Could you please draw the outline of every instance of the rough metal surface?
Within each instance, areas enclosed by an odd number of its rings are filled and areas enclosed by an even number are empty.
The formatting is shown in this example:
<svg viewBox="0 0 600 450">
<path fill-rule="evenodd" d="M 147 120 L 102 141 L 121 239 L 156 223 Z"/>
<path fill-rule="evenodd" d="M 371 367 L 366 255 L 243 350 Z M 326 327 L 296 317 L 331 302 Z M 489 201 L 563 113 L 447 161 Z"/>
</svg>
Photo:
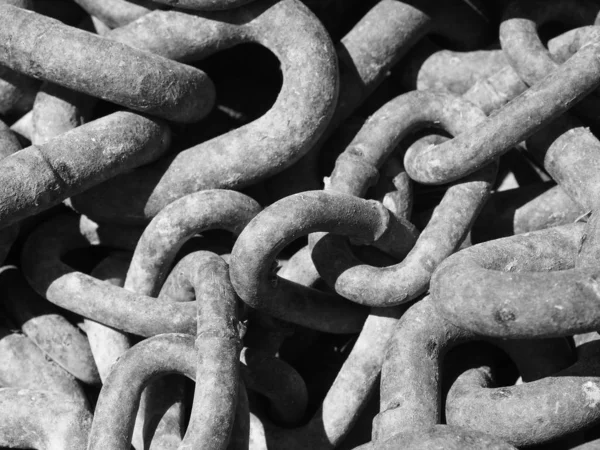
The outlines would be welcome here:
<svg viewBox="0 0 600 450">
<path fill-rule="evenodd" d="M 174 372 L 180 373 L 191 379 L 195 379 L 196 365 L 196 355 L 193 336 L 178 334 L 166 334 L 147 339 L 138 344 L 122 356 L 114 367 L 105 383 L 99 396 L 94 415 L 94 419 L 90 433 L 88 445 L 88 450 L 109 448 L 114 449 L 130 450 L 132 434 L 140 397 L 145 386 L 154 378 Z"/>
<path fill-rule="evenodd" d="M 46 354 L 27 337 L 22 334 L 13 332 L 1 325 L 0 330 L 0 386 L 23 389 L 37 389 L 57 393 L 68 399 L 79 402 L 89 409 L 86 397 L 81 386 L 74 377 L 61 367 L 46 358 Z"/>
<path fill-rule="evenodd" d="M 514 225 L 514 230 L 515 234 L 519 234 L 571 223 L 585 215 L 586 211 L 569 197 L 561 187 L 557 186 L 536 197 L 515 212 Z"/>
<path fill-rule="evenodd" d="M 469 428 L 443 425 L 437 425 L 428 430 L 413 432 L 406 432 L 400 433 L 383 442 L 362 446 L 354 450 L 395 450 L 400 448 L 408 450 L 477 450 L 481 449 L 496 450 L 515 450 L 516 448 L 509 444 L 486 434 L 475 431 Z"/>
<path fill-rule="evenodd" d="M 13 131 L 7 127 L 4 122 L 0 121 L 0 159 L 3 159 L 21 150 L 21 145 L 17 137 Z M 19 233 L 20 227 L 18 223 L 14 223 L 14 224 L 4 227 L 0 230 L 0 263 L 3 263 Z"/>
<path fill-rule="evenodd" d="M 319 237 L 312 235 L 310 241 L 317 270 L 337 293 L 353 301 L 370 306 L 390 306 L 413 299 L 424 291 L 435 268 L 459 246 L 487 198 L 495 177 L 496 167 L 492 166 L 450 187 L 425 228 L 408 254 L 401 263 L 383 268 L 377 268 L 363 264 L 352 255 L 341 239 L 331 236 Z M 470 103 L 449 94 L 417 91 L 405 94 L 389 102 L 369 118 L 343 154 L 337 159 L 335 168 L 326 185 L 326 190 L 363 197 L 369 185 L 373 185 L 378 175 L 378 170 L 386 159 L 409 133 L 426 126 L 434 125 L 457 135 L 485 120 L 485 115 Z"/>
<path fill-rule="evenodd" d="M 568 114 L 565 114 L 545 129 L 531 136 L 527 141 L 527 150 L 539 161 L 552 177 L 576 203 L 582 206 L 587 210 L 592 210 L 597 206 L 600 183 L 598 176 L 600 169 L 600 142 L 587 126 Z"/>
<path fill-rule="evenodd" d="M 476 338 L 474 334 L 453 325 L 438 312 L 432 300 L 429 296 L 418 302 L 405 313 L 396 325 L 394 332 L 387 347 L 381 375 L 380 412 L 373 421 L 373 442 L 384 441 L 397 433 L 425 430 L 439 423 L 441 412 L 440 397 L 440 369 L 442 358 L 449 349 L 467 340 Z"/>
<path fill-rule="evenodd" d="M 514 145 L 530 136 L 569 109 L 598 86 L 600 69 L 600 34 L 595 32 L 589 42 L 567 61 L 555 70 L 505 106 L 477 127 L 439 146 L 416 152 L 408 151 L 404 161 L 407 172 L 415 180 L 423 183 L 438 184 L 446 183 L 460 178 L 476 170 L 507 151 Z"/>
<path fill-rule="evenodd" d="M 462 251 L 448 258 L 434 275 L 431 285 L 432 296 L 449 320 L 462 327 L 490 336 L 515 338 L 561 336 L 596 330 L 600 319 L 595 313 L 597 298 L 596 267 L 574 267 L 577 256 L 586 238 L 585 224 L 578 223 L 486 242 Z M 537 293 L 541 290 L 545 293 L 541 302 Z"/>
<path fill-rule="evenodd" d="M 13 113 L 25 113 L 30 110 L 33 104 L 37 90 L 40 84 L 39 81 L 3 66 L 0 69 L 0 113 L 4 114 Z"/>
<path fill-rule="evenodd" d="M 597 398 L 597 393 L 600 389 L 600 366 L 598 362 L 599 342 L 591 342 L 578 348 L 579 360 L 570 367 L 539 380 L 514 386 L 495 387 L 493 371 L 488 367 L 473 368 L 462 374 L 454 383 L 448 395 L 446 403 L 446 416 L 448 424 L 473 429 L 504 440 L 516 446 L 527 446 L 549 442 L 558 438 L 590 427 L 600 422 L 600 403 Z"/>
<path fill-rule="evenodd" d="M 600 8 L 595 2 L 584 0 L 570 1 L 562 0 L 540 1 L 529 1 L 515 0 L 509 4 L 505 11 L 499 34 L 500 42 L 510 64 L 526 84 L 530 86 L 538 82 L 557 69 L 559 65 L 552 57 L 549 50 L 545 48 L 537 31 L 542 25 L 555 21 L 559 21 L 574 27 L 597 24 L 600 20 L 598 16 Z M 584 115 L 593 122 L 598 123 L 600 111 L 600 100 L 594 93 L 587 98 L 582 100 L 580 104 L 575 107 L 576 111 Z"/>
<path fill-rule="evenodd" d="M 78 219 L 70 216 L 59 216 L 43 224 L 31 234 L 22 252 L 21 262 L 24 275 L 30 284 L 38 293 L 57 305 L 104 324 L 127 332 L 143 336 L 152 336 L 157 334 L 173 332 L 195 334 L 196 326 L 196 308 L 195 303 L 158 302 L 153 298 L 112 285 L 75 270 L 61 261 L 61 257 L 70 250 L 89 247 L 89 243 L 79 232 Z"/>
<path fill-rule="evenodd" d="M 501 50 L 476 50 L 468 52 L 453 51 L 442 48 L 427 38 L 423 38 L 406 56 L 404 69 L 398 75 L 404 87 L 410 90 L 445 90 L 457 95 L 462 95 L 479 81 L 487 79 L 508 65 L 506 57 Z"/>
<path fill-rule="evenodd" d="M 125 333 L 89 319 L 84 319 L 84 328 L 89 341 L 94 360 L 96 363 L 101 380 L 105 381 L 113 365 L 121 355 L 131 347 L 130 337 Z M 91 273 L 91 276 L 98 279 L 117 286 L 122 286 L 124 282 L 129 263 L 130 256 L 126 254 L 114 252 L 98 264 Z"/>
<path fill-rule="evenodd" d="M 129 112 L 118 112 L 96 120 L 60 136 L 41 146 L 28 147 L 0 161 L 1 173 L 4 178 L 0 184 L 0 225 L 5 226 L 54 206 L 66 198 L 134 167 L 150 162 L 166 151 L 170 142 L 170 130 L 164 123 Z"/>
<path fill-rule="evenodd" d="M 9 314 L 15 323 L 23 332 L 28 337 L 55 362 L 84 383 L 93 384 L 100 384 L 100 379 L 96 365 L 86 336 L 69 322 L 65 318 L 54 306 L 41 297 L 27 284 L 19 270 L 14 266 L 5 266 L 0 269 L 0 289 L 2 293 L 2 306 Z"/>
<path fill-rule="evenodd" d="M 43 225 L 30 239 L 23 253 L 23 265 L 25 273 L 33 287 L 42 295 L 62 307 L 74 308 L 84 316 L 110 326 L 136 334 L 147 336 L 167 332 L 195 332 L 194 304 L 165 301 L 158 302 L 150 297 L 157 295 L 163 280 L 155 277 L 162 273 L 163 277 L 178 248 L 196 233 L 213 228 L 229 228 L 233 231 L 240 230 L 260 209 L 255 202 L 241 194 L 227 191 L 207 191 L 184 198 L 163 212 L 145 232 L 134 254 L 125 285 L 125 289 L 103 283 L 99 280 L 74 270 L 64 264 L 60 259 L 67 251 L 88 246 L 89 242 L 80 234 L 77 220 L 69 217 L 60 217 Z M 195 207 L 196 215 L 187 216 L 191 209 Z M 89 287 L 81 290 L 82 283 Z"/>
<path fill-rule="evenodd" d="M 179 448 L 183 450 L 190 450 L 199 448 L 226 449 L 234 421 L 238 391 L 239 369 L 239 358 L 241 347 L 240 327 L 238 315 L 238 298 L 230 282 L 228 266 L 220 256 L 207 252 L 196 252 L 187 257 L 188 276 L 189 282 L 194 288 L 198 310 L 197 316 L 198 320 L 195 348 L 197 353 L 195 378 L 198 382 L 195 389 L 194 398 L 189 424 L 183 441 Z"/>
<path fill-rule="evenodd" d="M 506 64 L 488 77 L 477 80 L 464 94 L 464 98 L 479 106 L 487 115 L 503 106 L 522 93 L 529 87 L 504 57 L 502 61 Z M 588 26 L 566 32 L 548 41 L 548 49 L 553 60 L 563 62 L 576 53 L 592 34 L 594 27 Z"/>
<path fill-rule="evenodd" d="M 477 48 L 486 37 L 485 21 L 463 1 L 434 2 L 427 0 L 410 1 L 382 0 L 375 4 L 341 40 L 337 47 L 337 52 L 340 63 L 340 95 L 333 119 L 323 136 L 315 144 L 309 153 L 290 169 L 286 170 L 271 183 L 279 198 L 302 191 L 318 189 L 322 186 L 316 175 L 317 160 L 321 149 L 333 131 L 337 127 L 352 114 L 385 79 L 390 69 L 400 61 L 415 44 L 429 32 L 439 33 L 456 45 L 468 48 Z M 467 20 L 469 26 L 461 26 Z"/>
<path fill-rule="evenodd" d="M 47 391 L 3 388 L 0 391 L 0 445 L 15 448 L 33 448 L 43 450 L 80 450 L 86 447 L 92 421 L 92 415 L 78 402 L 71 400 L 63 395 Z"/>
<path fill-rule="evenodd" d="M 137 449 L 145 448 L 154 449 L 159 445 L 166 450 L 171 443 L 171 448 L 176 448 L 180 442 L 184 432 L 177 418 L 181 413 L 181 398 L 184 392 L 179 384 L 175 389 L 170 389 L 170 383 L 172 376 L 167 376 L 153 382 L 162 389 L 164 395 L 153 396 L 148 406 L 145 396 L 149 387 L 145 390 L 141 397 L 140 404 L 133 431 L 132 444 Z M 84 319 L 84 325 L 102 381 L 105 382 L 113 366 L 124 353 L 132 347 L 132 337 L 128 334 L 89 319 Z M 123 287 L 131 258 L 130 254 L 122 252 L 113 252 L 96 266 L 90 275 L 96 278 L 121 287 Z M 165 433 L 165 420 L 153 420 L 153 414 L 165 414 L 164 396 L 168 397 L 168 405 L 176 404 L 175 409 L 166 415 L 166 419 L 173 419 L 166 431 L 175 430 L 175 435 L 180 439 L 173 439 L 172 433 Z"/>
<path fill-rule="evenodd" d="M 30 110 L 37 90 L 39 86 L 39 81 L 3 66 L 0 69 L 0 113 L 5 114 L 13 112 L 23 114 Z M 22 8 L 32 10 L 34 5 L 33 0 L 2 0 L 0 4 L 7 4 Z"/>
<path fill-rule="evenodd" d="M 0 447 L 73 448 L 272 450 L 330 450 L 412 448 L 534 448 L 556 450 L 594 442 L 600 430 L 598 276 L 600 215 L 596 209 L 600 145 L 597 138 L 600 55 L 599 0 L 447 0 L 43 0 L 0 0 L 0 173 L 0 281 L 0 388 L 19 388 L 26 397 L 17 412 L 15 400 L 0 406 Z M 54 396 L 55 409 L 30 405 L 42 391 Z"/>
<path fill-rule="evenodd" d="M 227 266 L 219 256 L 208 253 L 194 253 L 187 257 L 187 274 L 197 296 L 198 318 L 198 330 L 195 342 L 191 336 L 168 334 L 148 339 L 135 346 L 122 357 L 111 372 L 101 393 L 96 410 L 88 448 L 129 448 L 133 431 L 133 421 L 142 391 L 153 379 L 162 374 L 177 372 L 199 381 L 196 387 L 190 422 L 185 436 L 179 448 L 225 448 L 234 422 L 238 389 L 238 363 L 241 346 L 237 321 L 237 297 L 228 280 Z"/>
<path fill-rule="evenodd" d="M 115 30 L 111 38 L 135 47 L 181 61 L 197 60 L 217 51 L 246 42 L 255 42 L 268 48 L 280 59 L 283 75 L 283 85 L 275 103 L 267 113 L 255 121 L 124 176 L 115 178 L 110 182 L 73 199 L 74 206 L 92 218 L 121 222 L 145 223 L 168 204 L 185 195 L 201 190 L 214 188 L 239 189 L 264 179 L 290 166 L 306 153 L 323 132 L 330 120 L 337 100 L 338 81 L 337 61 L 331 40 L 322 26 L 309 10 L 297 0 L 260 0 L 246 6 L 225 12 L 191 15 L 173 11 L 154 11 L 128 26 Z M 129 192 L 133 195 L 114 195 L 118 192 Z"/>
<path fill-rule="evenodd" d="M 299 284 L 310 287 L 314 287 L 314 284 L 319 280 L 320 276 L 315 267 L 312 260 L 310 247 L 304 246 L 293 255 L 277 274 L 280 277 Z"/>
<path fill-rule="evenodd" d="M 32 132 L 31 140 L 33 145 L 43 145 L 49 140 L 75 128 L 86 122 L 86 116 L 89 116 L 89 108 L 85 106 L 90 104 L 92 98 L 78 92 L 70 90 L 54 84 L 46 82 L 42 85 L 35 98 L 32 110 Z"/>
<path fill-rule="evenodd" d="M 127 276 L 125 288 L 151 296 L 157 296 L 179 250 L 184 243 L 196 234 L 215 228 L 227 230 L 237 236 L 254 216 L 262 209 L 254 200 L 244 194 L 225 190 L 207 190 L 186 196 L 172 203 L 160 212 L 145 229 L 136 247 Z"/>
<path fill-rule="evenodd" d="M 131 48 L 122 44 L 110 41 L 93 34 L 67 26 L 56 20 L 19 8 L 8 5 L 0 5 L 0 16 L 2 20 L 0 39 L 4 44 L 0 47 L 0 61 L 12 69 L 33 77 L 59 84 L 142 112 L 177 121 L 187 122 L 199 120 L 209 112 L 214 102 L 214 86 L 208 77 L 200 70 Z"/>
<path fill-rule="evenodd" d="M 272 269 L 276 256 L 285 246 L 299 237 L 317 231 L 326 231 L 351 237 L 363 243 L 373 243 L 387 233 L 391 222 L 398 220 L 378 202 L 365 200 L 347 194 L 313 191 L 290 196 L 271 205 L 252 220 L 240 235 L 233 248 L 231 259 L 231 276 L 233 285 L 243 301 L 252 307 L 266 312 L 278 318 L 322 331 L 341 333 L 359 331 L 367 311 L 342 298 L 300 285 L 277 276 Z M 411 227 L 397 227 L 408 240 L 414 235 Z"/>
</svg>

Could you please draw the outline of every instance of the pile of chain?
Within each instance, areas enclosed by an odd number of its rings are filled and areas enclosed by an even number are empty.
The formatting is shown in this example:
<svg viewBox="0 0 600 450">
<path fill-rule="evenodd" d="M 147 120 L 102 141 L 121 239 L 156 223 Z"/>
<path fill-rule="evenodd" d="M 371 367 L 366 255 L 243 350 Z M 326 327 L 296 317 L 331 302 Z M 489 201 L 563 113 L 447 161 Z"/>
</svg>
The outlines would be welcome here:
<svg viewBox="0 0 600 450">
<path fill-rule="evenodd" d="M 159 450 L 502 449 L 600 449 L 600 208 L 600 21 L 600 0 L 0 0 L 0 447 L 49 450 L 112 449 Z"/>
</svg>

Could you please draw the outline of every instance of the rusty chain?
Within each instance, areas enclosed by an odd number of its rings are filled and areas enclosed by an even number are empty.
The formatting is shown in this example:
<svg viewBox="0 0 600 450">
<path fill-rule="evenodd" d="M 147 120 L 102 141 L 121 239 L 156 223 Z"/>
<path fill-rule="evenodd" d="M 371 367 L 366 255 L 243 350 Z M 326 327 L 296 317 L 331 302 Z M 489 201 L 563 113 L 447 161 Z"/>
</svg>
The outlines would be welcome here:
<svg viewBox="0 0 600 450">
<path fill-rule="evenodd" d="M 436 449 L 600 449 L 600 200 L 600 2 L 596 0 L 73 0 L 0 0 L 0 411 L 0 447 L 52 450 L 107 449 L 347 450 Z"/>
</svg>

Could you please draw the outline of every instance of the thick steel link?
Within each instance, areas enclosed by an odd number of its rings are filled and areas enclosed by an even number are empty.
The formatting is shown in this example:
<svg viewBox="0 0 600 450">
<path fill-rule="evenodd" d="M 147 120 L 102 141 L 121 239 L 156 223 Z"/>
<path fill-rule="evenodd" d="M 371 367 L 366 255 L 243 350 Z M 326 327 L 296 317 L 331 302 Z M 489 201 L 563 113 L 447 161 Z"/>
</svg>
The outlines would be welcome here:
<svg viewBox="0 0 600 450">
<path fill-rule="evenodd" d="M 260 0 L 243 7 L 220 13 L 187 14 L 174 11 L 155 11 L 128 25 L 111 32 L 111 38 L 135 47 L 180 61 L 193 61 L 238 44 L 253 42 L 265 46 L 279 58 L 283 72 L 283 85 L 275 103 L 267 113 L 253 122 L 126 175 L 73 199 L 76 208 L 92 218 L 108 221 L 145 223 L 167 205 L 180 197 L 200 190 L 216 188 L 240 189 L 271 176 L 296 162 L 322 134 L 330 120 L 337 100 L 338 81 L 337 62 L 331 40 L 322 26 L 309 10 L 297 0 Z M 137 194 L 124 196 L 116 193 L 133 192 Z"/>
<path fill-rule="evenodd" d="M 56 20 L 11 5 L 0 5 L 0 43 L 0 61 L 12 69 L 33 77 L 45 80 L 101 98 L 141 112 L 176 121 L 191 122 L 198 120 L 208 114 L 214 103 L 214 86 L 208 77 L 200 70 L 131 48 L 122 44 L 110 41 L 93 34 L 67 26 Z"/>
<path fill-rule="evenodd" d="M 158 388 L 148 396 L 149 386 L 142 395 L 133 431 L 132 444 L 136 449 L 146 448 L 153 449 L 160 448 L 165 449 L 176 448 L 184 434 L 183 426 L 184 414 L 182 402 L 185 393 L 176 375 L 169 375 L 156 380 L 151 386 Z M 117 361 L 132 345 L 132 338 L 127 334 L 89 319 L 84 319 L 85 328 L 103 382 L 105 382 L 112 367 Z M 131 257 L 131 255 L 123 252 L 113 252 L 97 266 L 92 270 L 91 276 L 120 287 L 124 284 Z"/>
<path fill-rule="evenodd" d="M 134 423 L 142 391 L 150 381 L 158 376 L 176 372 L 184 375 L 191 379 L 195 379 L 196 371 L 196 355 L 193 336 L 180 334 L 163 334 L 145 340 L 133 347 L 121 357 L 111 372 L 102 389 L 96 408 L 90 433 L 88 446 L 89 450 L 106 448 L 117 449 L 130 449 Z"/>
<path fill-rule="evenodd" d="M 250 306 L 287 321 L 326 332 L 346 333 L 360 330 L 366 311 L 342 298 L 297 284 L 280 277 L 274 273 L 273 266 L 276 256 L 285 246 L 299 237 L 317 231 L 326 231 L 351 237 L 357 242 L 367 244 L 386 239 L 386 235 L 395 235 L 395 240 L 407 248 L 411 247 L 415 239 L 415 230 L 412 224 L 396 217 L 378 202 L 365 200 L 350 195 L 320 191 L 313 191 L 294 195 L 283 199 L 271 205 L 253 219 L 240 235 L 234 246 L 231 256 L 231 277 L 233 285 L 243 301 Z"/>
<path fill-rule="evenodd" d="M 90 319 L 84 319 L 84 328 L 87 335 L 92 353 L 98 369 L 99 375 L 103 383 L 104 383 L 113 365 L 123 353 L 131 347 L 131 340 L 130 336 L 115 329 L 104 325 Z M 91 273 L 91 276 L 98 279 L 117 286 L 123 286 L 129 264 L 129 259 L 128 255 L 115 252 L 99 263 Z"/>
<path fill-rule="evenodd" d="M 237 237 L 251 219 L 259 213 L 261 208 L 254 200 L 238 192 L 223 190 L 207 190 L 186 196 L 168 206 L 147 226 L 138 243 L 132 259 L 125 284 L 125 288 L 148 296 L 157 296 L 164 282 L 177 253 L 186 241 L 197 234 L 217 227 L 230 231 Z"/>
<path fill-rule="evenodd" d="M 416 152 L 409 149 L 404 161 L 407 172 L 413 179 L 422 183 L 441 184 L 455 180 L 475 171 L 507 151 L 516 144 L 539 130 L 561 114 L 566 111 L 597 87 L 600 80 L 598 76 L 600 68 L 600 31 L 596 30 L 590 40 L 578 52 L 562 65 L 479 125 L 468 132 L 464 133 L 442 145 Z"/>
<path fill-rule="evenodd" d="M 473 429 L 504 440 L 519 447 L 544 443 L 600 423 L 600 403 L 597 399 L 597 394 L 600 390 L 600 368 L 598 360 L 600 348 L 597 342 L 585 344 L 578 348 L 579 360 L 570 367 L 540 380 L 519 385 L 504 387 L 495 387 L 493 374 L 488 366 L 472 369 L 462 374 L 453 384 L 446 401 L 446 416 L 448 424 Z M 487 420 L 483 417 L 493 417 L 493 420 Z"/>
<path fill-rule="evenodd" d="M 382 370 L 380 406 L 380 412 L 375 418 L 373 424 L 373 444 L 384 441 L 399 433 L 413 432 L 419 430 L 425 430 L 439 423 L 441 412 L 441 364 L 448 351 L 458 345 L 467 341 L 480 339 L 484 336 L 457 327 L 447 320 L 429 296 L 411 307 L 398 322 L 388 345 Z M 572 350 L 564 340 L 544 341 L 535 340 L 527 342 L 501 343 L 501 347 L 516 361 L 525 379 L 535 379 L 564 368 L 572 362 Z M 527 361 L 529 355 L 534 355 L 534 361 Z"/>
<path fill-rule="evenodd" d="M 236 314 L 237 296 L 229 284 L 227 266 L 220 257 L 207 253 L 194 253 L 187 258 L 188 276 L 195 292 L 198 309 L 198 329 L 195 343 L 187 336 L 172 334 L 153 337 L 135 346 L 123 356 L 110 374 L 99 400 L 91 431 L 89 449 L 101 448 L 108 443 L 113 448 L 127 449 L 130 445 L 134 418 L 142 390 L 156 375 L 177 372 L 197 380 L 191 417 L 186 434 L 179 448 L 184 449 L 198 448 L 210 444 L 210 448 L 226 448 L 234 420 L 238 388 L 238 363 L 241 346 Z M 114 411 L 115 405 L 122 405 L 118 413 Z"/>
<path fill-rule="evenodd" d="M 500 41 L 504 52 L 511 65 L 525 83 L 531 86 L 540 81 L 559 67 L 543 44 L 537 32 L 540 27 L 547 23 L 554 21 L 560 21 L 575 27 L 591 25 L 598 21 L 599 6 L 592 1 L 583 0 L 569 1 L 561 0 L 539 1 L 530 1 L 514 0 L 506 8 L 500 28 Z M 575 107 L 575 110 L 597 124 L 600 119 L 600 100 L 596 94 L 592 94 Z"/>
<path fill-rule="evenodd" d="M 73 269 L 61 261 L 61 257 L 70 250 L 89 247 L 89 242 L 78 232 L 78 222 L 76 218 L 67 216 L 59 216 L 51 221 L 47 222 L 31 234 L 23 250 L 21 265 L 25 275 L 30 284 L 38 293 L 57 305 L 114 328 L 138 335 L 147 336 L 171 332 L 195 333 L 195 305 L 191 303 L 159 302 L 150 297 L 134 293 L 119 287 L 108 284 Z"/>
<path fill-rule="evenodd" d="M 57 204 L 70 196 L 83 191 L 118 174 L 154 160 L 166 151 L 170 143 L 170 131 L 165 123 L 128 112 L 117 112 L 91 122 L 42 145 L 28 147 L 0 161 L 0 173 L 3 178 L 0 184 L 0 226 L 4 227 L 26 217 L 36 214 Z"/>
<path fill-rule="evenodd" d="M 0 120 L 0 159 L 4 159 L 15 153 L 20 151 L 22 148 L 20 143 L 15 133 L 10 129 Z M 0 230 L 0 264 L 3 264 L 13 244 L 18 236 L 20 228 L 19 224 L 16 222 L 8 226 L 2 227 Z"/>
<path fill-rule="evenodd" d="M 130 273 L 136 273 L 136 285 L 125 283 L 125 289 L 110 285 L 74 270 L 61 261 L 61 257 L 70 250 L 87 247 L 89 243 L 80 233 L 77 218 L 60 216 L 44 224 L 29 236 L 22 253 L 22 265 L 25 276 L 36 291 L 53 303 L 99 322 L 124 331 L 145 336 L 171 332 L 195 333 L 195 304 L 186 302 L 157 301 L 143 292 L 155 292 L 159 287 L 146 286 L 145 282 L 156 283 L 152 278 L 137 279 L 142 276 L 147 276 L 142 269 L 147 265 L 149 270 L 162 270 L 162 264 L 173 258 L 177 249 L 194 234 L 207 229 L 234 227 L 232 231 L 239 229 L 239 224 L 227 217 L 234 217 L 247 222 L 258 210 L 257 203 L 242 194 L 226 191 L 203 191 L 181 199 L 162 212 L 155 220 L 173 224 L 164 230 L 149 227 L 147 233 L 151 235 L 165 231 L 167 246 L 159 247 L 161 251 L 150 251 L 150 261 L 134 255 Z M 196 215 L 178 225 L 183 214 L 171 214 L 179 208 L 186 209 L 195 203 L 198 213 L 203 210 L 203 214 Z M 153 238 L 142 238 L 139 252 L 149 251 L 143 242 L 153 242 Z M 141 270 L 136 268 L 138 263 L 143 263 Z M 168 232 L 174 233 L 175 239 L 169 237 Z M 221 210 L 221 214 L 214 214 L 215 210 Z M 136 292 L 128 291 L 135 286 Z M 156 246 L 162 243 L 157 239 Z"/>
<path fill-rule="evenodd" d="M 598 276 L 600 211 L 596 211 L 600 146 L 593 121 L 600 69 L 600 27 L 576 28 L 540 44 L 563 27 L 595 23 L 600 6 L 587 1 L 511 1 L 355 0 L 155 0 L 46 0 L 33 5 L 25 0 L 0 1 L 0 64 L 0 113 L 0 157 L 5 177 L 0 186 L 0 263 L 0 271 L 0 446 L 60 450 L 74 448 L 271 450 L 275 449 L 510 448 L 550 444 L 550 448 L 592 447 L 600 420 Z M 215 98 L 209 78 L 186 62 L 203 67 L 222 84 L 241 52 L 217 53 L 248 42 L 253 65 L 280 64 L 284 84 L 278 95 L 253 67 L 257 93 L 237 87 L 225 93 L 205 124 L 188 124 L 207 115 Z M 150 108 L 181 124 L 170 124 L 118 109 L 143 99 L 136 82 L 152 72 Z M 502 37 L 503 51 L 485 40 L 502 20 L 503 32 L 515 25 L 515 35 Z M 315 184 L 314 175 L 330 174 L 323 190 L 289 194 Z M 510 41 L 523 42 L 522 55 L 507 57 Z M 278 97 L 269 111 L 252 123 L 248 118 L 268 109 L 265 99 Z M 202 86 L 211 88 L 209 104 L 196 95 Z M 193 399 L 182 375 L 197 380 Z M 159 82 L 177 83 L 175 98 Z M 33 91 L 39 91 L 32 110 L 25 114 Z M 330 139 L 317 170 L 318 150 Z M 355 109 L 358 115 L 331 134 Z M 436 89 L 398 95 L 408 88 Z M 368 399 L 380 388 L 380 405 Z M 10 85 L 3 105 L 2 79 Z M 65 206 L 87 215 L 65 214 Z M 335 49 L 330 41 L 345 36 Z"/>
<path fill-rule="evenodd" d="M 432 278 L 431 289 L 432 297 L 449 320 L 461 327 L 488 336 L 517 338 L 563 336 L 600 329 L 600 317 L 595 313 L 597 300 L 596 283 L 596 267 L 574 267 L 583 242 L 592 238 L 590 231 L 584 232 L 585 224 L 574 224 L 486 242 L 462 251 L 444 261 Z M 593 215 L 590 223 L 595 226 L 597 215 Z M 543 291 L 543 302 L 538 299 Z"/>
<path fill-rule="evenodd" d="M 291 168 L 283 172 L 273 180 L 272 188 L 276 193 L 275 200 L 302 191 L 318 189 L 322 187 L 321 180 L 317 180 L 317 164 L 320 151 L 330 134 L 359 107 L 376 89 L 385 79 L 390 69 L 400 61 L 413 46 L 429 33 L 440 34 L 456 45 L 468 48 L 478 48 L 486 37 L 485 21 L 471 8 L 462 1 L 453 1 L 441 3 L 428 0 L 409 1 L 381 0 L 343 37 L 337 47 L 337 52 L 340 63 L 340 95 L 334 116 L 327 130 L 307 155 Z M 463 21 L 469 21 L 469 27 L 460 26 Z"/>
<path fill-rule="evenodd" d="M 459 246 L 488 196 L 495 177 L 496 167 L 493 165 L 449 188 L 442 201 L 409 253 L 401 263 L 383 268 L 366 265 L 353 256 L 348 247 L 340 237 L 313 234 L 309 240 L 315 265 L 321 276 L 342 296 L 363 305 L 383 307 L 394 305 L 413 299 L 424 291 L 435 268 Z M 443 128 L 454 135 L 458 135 L 486 119 L 484 113 L 468 102 L 449 94 L 413 91 L 389 102 L 369 118 L 348 147 L 338 158 L 332 175 L 326 182 L 326 190 L 364 197 L 368 187 L 373 185 L 378 176 L 378 171 L 386 159 L 409 133 L 429 125 Z"/>
<path fill-rule="evenodd" d="M 23 114 L 30 110 L 35 97 L 35 93 L 39 87 L 39 81 L 15 71 L 3 65 L 0 69 L 0 113 L 5 114 L 12 113 Z M 34 6 L 33 0 L 2 0 L 0 4 L 6 4 L 27 9 L 32 10 Z"/>
</svg>

